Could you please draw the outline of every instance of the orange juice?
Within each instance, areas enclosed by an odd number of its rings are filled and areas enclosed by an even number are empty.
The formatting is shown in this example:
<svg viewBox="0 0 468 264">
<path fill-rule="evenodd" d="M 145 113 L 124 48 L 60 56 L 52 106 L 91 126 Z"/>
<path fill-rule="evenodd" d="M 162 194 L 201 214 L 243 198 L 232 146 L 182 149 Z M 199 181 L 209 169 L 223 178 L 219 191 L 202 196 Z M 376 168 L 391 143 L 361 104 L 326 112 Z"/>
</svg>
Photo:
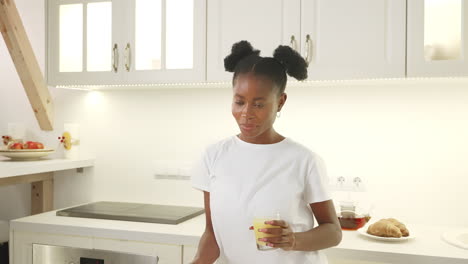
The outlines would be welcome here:
<svg viewBox="0 0 468 264">
<path fill-rule="evenodd" d="M 265 224 L 265 221 L 268 221 L 274 219 L 272 218 L 269 219 L 265 218 L 255 218 L 253 221 L 254 230 L 256 239 L 257 247 L 258 250 L 264 250 L 275 249 L 266 245 L 267 242 L 260 241 L 257 239 L 268 237 L 274 237 L 278 235 L 269 234 L 262 232 L 258 231 L 259 229 L 270 228 L 280 228 L 282 227 Z"/>
</svg>

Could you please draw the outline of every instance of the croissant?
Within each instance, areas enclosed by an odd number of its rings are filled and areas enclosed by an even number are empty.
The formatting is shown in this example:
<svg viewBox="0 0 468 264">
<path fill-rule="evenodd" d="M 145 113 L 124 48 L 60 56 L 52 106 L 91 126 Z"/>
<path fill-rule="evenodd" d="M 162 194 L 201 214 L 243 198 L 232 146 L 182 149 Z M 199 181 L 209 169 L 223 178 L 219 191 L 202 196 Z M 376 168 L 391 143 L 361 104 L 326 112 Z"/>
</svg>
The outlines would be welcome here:
<svg viewBox="0 0 468 264">
<path fill-rule="evenodd" d="M 401 232 L 403 237 L 405 237 L 409 236 L 409 231 L 404 224 L 400 222 L 396 219 L 392 218 L 385 219 L 390 222 L 400 229 Z"/>
<path fill-rule="evenodd" d="M 367 232 L 369 234 L 382 237 L 394 237 L 398 238 L 402 237 L 402 233 L 398 227 L 397 227 L 391 222 L 385 219 L 382 219 L 377 222 L 369 226 Z"/>
</svg>

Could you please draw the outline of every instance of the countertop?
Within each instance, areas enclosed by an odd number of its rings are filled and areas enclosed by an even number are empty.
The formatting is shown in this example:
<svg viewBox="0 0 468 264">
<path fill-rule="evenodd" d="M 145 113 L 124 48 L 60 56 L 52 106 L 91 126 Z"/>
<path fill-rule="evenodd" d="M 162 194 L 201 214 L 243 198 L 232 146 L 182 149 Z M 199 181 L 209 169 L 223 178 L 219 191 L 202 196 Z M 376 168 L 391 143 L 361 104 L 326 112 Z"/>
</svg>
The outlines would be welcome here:
<svg viewBox="0 0 468 264">
<path fill-rule="evenodd" d="M 61 159 L 52 159 L 44 158 L 39 160 L 29 161 L 14 161 L 8 158 L 0 156 L 0 178 L 34 174 L 48 172 L 64 170 L 79 168 L 89 167 L 94 165 L 94 158 Z"/>
<path fill-rule="evenodd" d="M 84 218 L 56 216 L 56 210 L 44 213 L 13 220 L 10 223 L 10 231 L 22 231 L 72 235 L 114 239 L 129 240 L 154 243 L 186 245 L 197 245 L 200 237 L 204 230 L 205 220 L 205 215 L 203 214 L 176 225 L 161 224 L 112 220 L 107 220 Z"/>
<path fill-rule="evenodd" d="M 184 245 L 197 245 L 200 237 L 204 230 L 205 215 L 201 215 L 177 225 L 171 225 L 147 223 L 107 220 L 66 217 L 59 217 L 55 215 L 54 211 L 26 217 L 10 221 L 10 231 L 23 231 L 97 237 L 104 238 L 140 241 L 145 242 Z M 415 239 L 399 242 L 392 242 L 378 241 L 364 236 L 355 231 L 343 231 L 343 241 L 336 247 L 325 250 L 326 253 L 347 258 L 372 261 L 384 261 L 392 263 L 468 263 L 468 251 L 448 244 L 441 239 L 441 234 L 446 231 L 455 230 L 453 227 L 418 225 L 407 225 Z"/>
</svg>

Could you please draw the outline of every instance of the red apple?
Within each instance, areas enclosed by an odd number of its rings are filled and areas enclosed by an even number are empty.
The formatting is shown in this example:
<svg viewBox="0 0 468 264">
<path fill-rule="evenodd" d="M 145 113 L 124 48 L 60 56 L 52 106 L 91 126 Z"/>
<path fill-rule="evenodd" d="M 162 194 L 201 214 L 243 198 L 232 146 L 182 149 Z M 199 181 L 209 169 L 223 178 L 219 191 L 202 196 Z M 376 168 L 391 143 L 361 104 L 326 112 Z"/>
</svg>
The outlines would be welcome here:
<svg viewBox="0 0 468 264">
<path fill-rule="evenodd" d="M 18 143 L 14 143 L 8 146 L 9 149 L 23 149 L 23 145 L 24 144 L 20 143 L 16 142 Z"/>
<path fill-rule="evenodd" d="M 24 145 L 23 147 L 26 149 L 42 149 L 44 148 L 43 144 L 39 142 L 27 141 Z"/>
</svg>

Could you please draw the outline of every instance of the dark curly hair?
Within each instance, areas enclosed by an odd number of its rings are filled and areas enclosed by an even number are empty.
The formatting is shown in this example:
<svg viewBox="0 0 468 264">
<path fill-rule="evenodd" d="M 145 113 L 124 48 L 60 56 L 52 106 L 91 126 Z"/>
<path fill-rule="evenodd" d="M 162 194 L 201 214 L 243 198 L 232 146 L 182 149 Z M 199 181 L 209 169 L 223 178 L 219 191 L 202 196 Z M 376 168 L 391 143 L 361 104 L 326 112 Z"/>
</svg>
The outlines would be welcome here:
<svg viewBox="0 0 468 264">
<path fill-rule="evenodd" d="M 303 80 L 307 78 L 307 64 L 300 54 L 288 46 L 284 46 L 280 45 L 274 52 L 273 57 L 261 57 L 259 50 L 254 49 L 248 41 L 243 40 L 234 44 L 232 47 L 231 54 L 224 59 L 225 71 L 234 72 L 233 79 L 233 86 L 238 75 L 245 73 L 252 73 L 259 76 L 265 77 L 270 80 L 279 87 L 279 94 L 283 93 L 286 87 L 287 79 L 287 74 L 299 80 Z"/>
</svg>

